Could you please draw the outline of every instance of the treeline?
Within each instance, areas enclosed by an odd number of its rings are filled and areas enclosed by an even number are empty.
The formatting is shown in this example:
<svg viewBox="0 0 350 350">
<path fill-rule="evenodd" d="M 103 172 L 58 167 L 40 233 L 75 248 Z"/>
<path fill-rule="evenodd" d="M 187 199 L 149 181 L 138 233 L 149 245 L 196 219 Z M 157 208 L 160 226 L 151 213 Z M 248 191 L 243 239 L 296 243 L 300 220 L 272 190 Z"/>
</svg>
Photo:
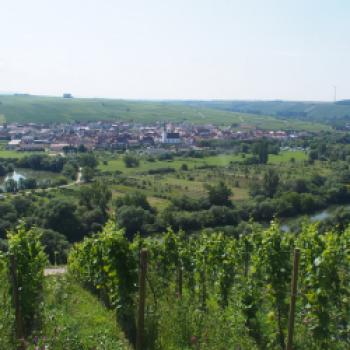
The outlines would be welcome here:
<svg viewBox="0 0 350 350">
<path fill-rule="evenodd" d="M 331 205 L 350 203 L 350 192 L 345 183 L 339 182 L 337 178 L 327 178 L 319 175 L 315 175 L 308 179 L 299 178 L 284 180 L 280 179 L 276 171 L 272 168 L 263 174 L 263 179 L 252 181 L 250 190 L 252 198 L 242 203 L 234 203 L 231 199 L 232 192 L 223 181 L 207 187 L 207 196 L 200 198 L 191 198 L 185 195 L 178 197 L 171 197 L 169 206 L 158 212 L 151 208 L 146 198 L 142 193 L 131 194 L 119 198 L 116 208 L 116 216 L 118 224 L 125 228 L 128 235 L 132 236 L 139 232 L 145 235 L 170 227 L 176 230 L 181 229 L 189 231 L 196 231 L 206 228 L 219 228 L 235 236 L 250 219 L 260 222 L 268 222 L 275 218 L 294 217 L 300 215 L 307 215 Z M 142 203 L 138 199 L 142 197 Z"/>
<path fill-rule="evenodd" d="M 78 166 L 95 168 L 98 164 L 98 161 L 96 157 L 93 153 L 82 153 L 84 154 L 73 155 L 75 154 L 65 157 L 58 155 L 54 156 L 50 156 L 46 154 L 34 154 L 25 156 L 21 158 L 0 158 L 0 176 L 6 175 L 6 173 L 11 172 L 16 168 L 23 168 L 30 169 L 38 171 L 47 171 L 59 173 L 63 171 L 65 165 L 68 163 L 72 165 L 76 168 Z"/>
<path fill-rule="evenodd" d="M 342 173 L 334 174 L 327 177 L 315 174 L 308 178 L 303 178 L 281 179 L 275 168 L 269 168 L 263 175 L 262 180 L 252 180 L 250 186 L 250 193 L 254 200 L 247 204 L 245 208 L 255 220 L 269 220 L 275 217 L 290 217 L 302 214 L 308 214 L 333 204 L 342 204 L 350 202 L 350 192 Z"/>
<path fill-rule="evenodd" d="M 67 253 L 70 243 L 78 241 L 88 234 L 99 231 L 108 219 L 108 207 L 111 197 L 111 193 L 105 184 L 98 182 L 90 186 L 84 186 L 77 192 L 76 197 L 64 199 L 55 198 L 53 194 L 49 193 L 38 194 L 18 195 L 8 200 L 4 200 L 0 202 L 0 246 L 2 250 L 7 250 L 6 232 L 15 228 L 19 220 L 23 222 L 27 228 L 35 226 L 42 230 L 42 241 L 45 245 L 47 254 L 53 264 L 57 258 L 57 262 L 62 263 L 66 261 Z"/>
</svg>

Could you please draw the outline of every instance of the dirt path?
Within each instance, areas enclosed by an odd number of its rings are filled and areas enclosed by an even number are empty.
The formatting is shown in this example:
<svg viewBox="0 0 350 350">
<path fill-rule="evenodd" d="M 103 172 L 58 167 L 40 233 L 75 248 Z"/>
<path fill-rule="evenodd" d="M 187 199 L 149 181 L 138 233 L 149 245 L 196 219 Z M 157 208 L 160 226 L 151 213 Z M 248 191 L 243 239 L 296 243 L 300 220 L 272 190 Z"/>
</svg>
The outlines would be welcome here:
<svg viewBox="0 0 350 350">
<path fill-rule="evenodd" d="M 65 274 L 67 271 L 67 267 L 65 266 L 61 266 L 63 267 L 54 267 L 46 268 L 44 271 L 44 276 L 56 275 Z"/>
</svg>

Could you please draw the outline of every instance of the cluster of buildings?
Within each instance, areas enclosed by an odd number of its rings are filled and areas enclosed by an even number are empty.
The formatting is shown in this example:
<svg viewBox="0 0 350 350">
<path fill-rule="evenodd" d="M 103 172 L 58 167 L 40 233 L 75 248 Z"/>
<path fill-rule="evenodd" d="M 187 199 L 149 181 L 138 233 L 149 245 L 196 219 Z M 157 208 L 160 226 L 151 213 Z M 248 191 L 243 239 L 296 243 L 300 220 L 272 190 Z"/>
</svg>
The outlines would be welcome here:
<svg viewBox="0 0 350 350">
<path fill-rule="evenodd" d="M 0 125 L 0 139 L 8 140 L 7 149 L 22 151 L 42 151 L 47 150 L 61 153 L 66 147 L 84 147 L 90 150 L 99 149 L 125 149 L 139 147 L 153 148 L 166 147 L 170 145 L 181 147 L 187 147 L 196 146 L 201 140 L 251 140 L 264 137 L 283 140 L 302 136 L 302 133 L 295 133 L 284 131 L 273 131 L 259 130 L 252 127 L 243 125 L 239 128 L 223 127 L 212 125 L 195 125 L 188 123 L 157 123 L 150 125 L 122 122 L 94 122 L 44 125 L 35 123 L 15 123 Z"/>
</svg>

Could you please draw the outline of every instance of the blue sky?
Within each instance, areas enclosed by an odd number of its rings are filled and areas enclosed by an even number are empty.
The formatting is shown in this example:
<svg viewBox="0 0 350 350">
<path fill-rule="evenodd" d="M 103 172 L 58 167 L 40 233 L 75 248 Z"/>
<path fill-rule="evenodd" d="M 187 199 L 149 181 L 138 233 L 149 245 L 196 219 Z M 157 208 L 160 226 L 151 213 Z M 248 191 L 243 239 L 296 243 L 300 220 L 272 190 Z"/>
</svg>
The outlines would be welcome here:
<svg viewBox="0 0 350 350">
<path fill-rule="evenodd" d="M 60 95 L 64 92 L 70 92 L 76 96 L 155 99 L 278 99 L 301 100 L 331 100 L 333 96 L 333 86 L 337 85 L 338 99 L 350 98 L 350 1 L 344 0 L 247 0 L 241 1 L 229 0 L 80 0 L 0 0 L 0 91 L 13 91 L 37 94 Z"/>
</svg>

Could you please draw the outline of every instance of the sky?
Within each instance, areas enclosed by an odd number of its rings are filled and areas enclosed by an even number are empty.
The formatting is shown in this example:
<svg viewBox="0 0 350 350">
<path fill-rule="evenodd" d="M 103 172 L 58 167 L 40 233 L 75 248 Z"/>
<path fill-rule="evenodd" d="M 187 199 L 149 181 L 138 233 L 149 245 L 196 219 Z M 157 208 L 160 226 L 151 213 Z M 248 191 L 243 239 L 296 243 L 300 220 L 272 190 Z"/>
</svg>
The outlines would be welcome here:
<svg viewBox="0 0 350 350">
<path fill-rule="evenodd" d="M 238 99 L 333 100 L 336 85 L 338 99 L 350 98 L 350 1 L 344 0 L 120 0 L 0 0 L 0 92 L 19 92 L 46 95 L 62 95 L 65 91 L 81 97 L 105 97 L 129 99 Z"/>
</svg>

